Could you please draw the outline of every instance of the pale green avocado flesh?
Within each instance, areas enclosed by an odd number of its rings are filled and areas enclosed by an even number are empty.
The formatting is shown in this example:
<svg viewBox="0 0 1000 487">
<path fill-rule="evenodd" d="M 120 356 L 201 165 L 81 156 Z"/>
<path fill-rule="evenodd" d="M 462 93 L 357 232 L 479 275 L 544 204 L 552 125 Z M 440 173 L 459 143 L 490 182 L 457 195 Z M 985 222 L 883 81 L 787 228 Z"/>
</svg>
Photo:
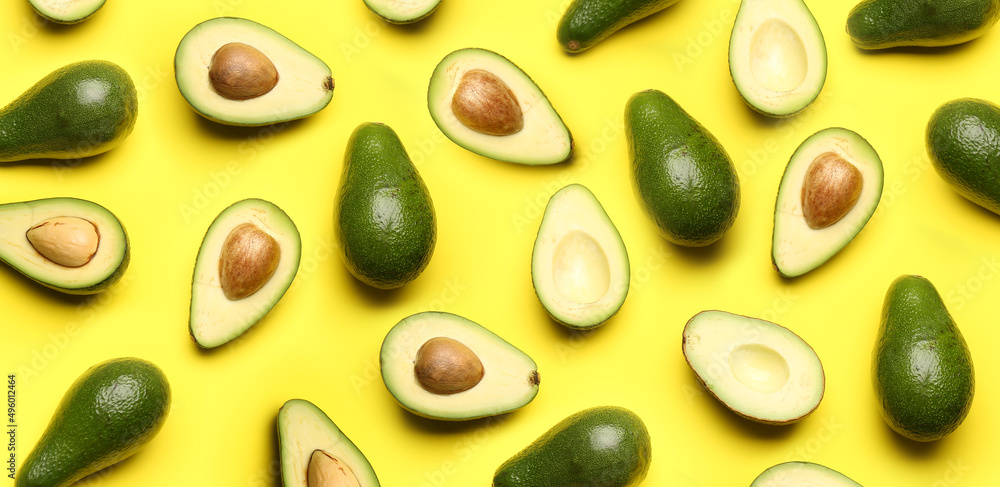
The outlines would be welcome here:
<svg viewBox="0 0 1000 487">
<path fill-rule="evenodd" d="M 301 254 L 301 240 L 296 226 L 285 212 L 270 202 L 259 199 L 247 199 L 235 203 L 220 213 L 207 230 L 198 253 L 192 280 L 189 329 L 191 336 L 198 346 L 205 348 L 213 348 L 224 344 L 238 337 L 259 321 L 279 301 L 291 284 L 297 272 Z M 229 296 L 222 284 L 222 266 L 224 249 L 235 229 L 254 228 L 270 237 L 278 250 L 277 263 L 272 273 L 261 286 L 249 295 L 235 298 Z M 233 262 L 240 262 L 240 255 L 251 261 L 256 254 L 248 252 L 242 254 L 234 252 Z M 245 266 L 250 269 L 258 269 L 258 264 Z M 253 251 L 258 247 L 246 246 Z M 247 223 L 253 227 L 244 227 Z"/>
<path fill-rule="evenodd" d="M 537 297 L 550 316 L 562 324 L 574 329 L 591 329 L 604 323 L 620 309 L 628 293 L 630 273 L 627 251 L 619 233 L 600 203 L 590 190 L 580 184 L 572 184 L 560 190 L 551 197 L 545 209 L 532 252 L 532 280 Z"/>
<path fill-rule="evenodd" d="M 33 9 L 40 15 L 46 19 L 57 23 L 66 24 L 74 24 L 85 20 L 98 11 L 104 5 L 106 0 L 28 0 Z"/>
<path fill-rule="evenodd" d="M 743 0 L 733 26 L 729 48 L 729 66 L 732 79 L 740 94 L 749 106 L 761 114 L 774 117 L 787 117 L 800 111 L 817 98 L 825 82 L 827 67 L 827 53 L 823 35 L 814 17 L 802 0 Z"/>
<path fill-rule="evenodd" d="M 797 461 L 791 461 L 775 465 L 765 470 L 752 482 L 750 487 L 771 487 L 780 485 L 799 486 L 845 487 L 861 487 L 861 485 L 837 471 L 825 466 L 811 462 Z"/>
<path fill-rule="evenodd" d="M 424 19 L 432 14 L 441 2 L 441 0 L 364 0 L 367 7 L 374 13 L 384 20 L 394 24 L 407 24 L 416 22 Z"/>
<path fill-rule="evenodd" d="M 321 452 L 336 461 L 339 472 L 331 472 L 344 483 L 336 485 L 367 487 L 379 487 L 380 483 L 369 461 L 357 447 L 320 408 L 305 399 L 291 399 L 284 403 L 277 414 L 277 425 L 281 474 L 281 482 L 284 487 L 312 487 L 308 482 L 311 459 L 315 451 Z M 352 479 L 354 483 L 346 482 L 345 479 Z"/>
<path fill-rule="evenodd" d="M 105 290 L 121 278 L 128 266 L 130 259 L 130 245 L 125 229 L 115 215 L 102 206 L 86 200 L 71 198 L 50 198 L 38 200 L 0 205 L 0 259 L 29 278 L 49 288 L 71 294 L 92 294 Z M 87 232 L 98 237 L 96 250 L 82 266 L 67 266 L 52 260 L 41 252 L 28 238 L 28 231 L 47 222 L 59 222 L 67 217 L 74 218 L 83 223 Z M 80 234 L 66 233 L 55 233 L 60 238 L 50 243 L 50 248 L 65 248 Z"/>
<path fill-rule="evenodd" d="M 331 70 L 326 63 L 288 38 L 268 27 L 247 19 L 231 17 L 219 17 L 202 22 L 191 29 L 180 41 L 174 59 L 176 83 L 183 97 L 197 113 L 211 120 L 224 124 L 242 126 L 258 126 L 288 121 L 309 116 L 325 108 L 333 98 L 334 82 Z M 265 93 L 242 99 L 233 99 L 222 95 L 210 78 L 213 60 L 222 47 L 235 42 L 251 47 L 272 64 L 276 75 L 276 83 Z"/>
<path fill-rule="evenodd" d="M 388 332 L 381 347 L 380 356 L 381 375 L 386 388 L 403 408 L 423 417 L 442 420 L 466 420 L 497 415 L 518 409 L 532 401 L 538 392 L 539 374 L 534 361 L 526 354 L 483 326 L 458 315 L 440 312 L 421 312 L 403 319 Z M 470 351 L 481 364 L 483 373 L 480 380 L 461 392 L 443 394 L 427 389 L 417 376 L 416 366 L 422 347 L 433 338 L 444 338 L 456 341 Z M 446 357 L 441 363 L 450 367 L 462 368 L 463 363 L 454 361 L 452 357 Z"/>
<path fill-rule="evenodd" d="M 824 264 L 854 239 L 874 213 L 880 200 L 883 186 L 883 169 L 881 159 L 875 150 L 863 137 L 848 129 L 836 127 L 819 131 L 803 141 L 790 158 L 780 184 L 775 207 L 771 259 L 776 270 L 785 277 L 796 277 L 811 271 Z M 826 226 L 815 228 L 806 220 L 805 213 L 807 206 L 816 207 L 820 203 L 807 203 L 803 196 L 803 190 L 811 167 L 823 160 L 836 160 L 837 164 L 846 163 L 856 168 L 855 174 L 859 177 L 860 187 L 856 200 L 842 216 Z"/>
<path fill-rule="evenodd" d="M 432 118 L 441 131 L 456 144 L 474 153 L 497 160 L 528 165 L 542 165 L 559 163 L 568 160 L 574 147 L 571 133 L 542 91 L 528 75 L 508 59 L 494 52 L 476 48 L 467 48 L 455 51 L 443 58 L 432 74 L 428 90 L 428 107 Z M 456 93 L 467 73 L 477 70 L 488 72 L 500 79 L 510 90 L 523 117 L 523 125 L 517 132 L 506 135 L 494 135 L 471 128 L 458 118 L 452 108 Z"/>
</svg>

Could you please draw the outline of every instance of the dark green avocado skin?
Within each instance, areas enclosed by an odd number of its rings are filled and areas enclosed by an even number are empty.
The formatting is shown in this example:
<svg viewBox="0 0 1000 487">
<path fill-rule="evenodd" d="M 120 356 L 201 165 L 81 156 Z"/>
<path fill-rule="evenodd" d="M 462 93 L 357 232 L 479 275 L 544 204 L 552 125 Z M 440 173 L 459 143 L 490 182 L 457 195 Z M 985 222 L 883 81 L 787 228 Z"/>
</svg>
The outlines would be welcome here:
<svg viewBox="0 0 1000 487">
<path fill-rule="evenodd" d="M 938 47 L 963 43 L 984 35 L 1000 18 L 1000 0 L 864 0 L 855 6 L 849 13 L 846 25 L 847 33 L 856 46 L 863 49 L 881 49 L 902 46 Z"/>
<path fill-rule="evenodd" d="M 734 223 L 740 204 L 740 184 L 734 165 L 723 147 L 713 135 L 679 106 L 672 98 L 659 90 L 647 90 L 633 95 L 628 101 L 625 112 L 625 123 L 633 186 L 643 208 L 657 226 L 664 237 L 675 244 L 694 247 L 709 245 L 719 240 Z"/>
<path fill-rule="evenodd" d="M 387 125 L 376 123 L 365 123 L 357 127 L 348 141 L 335 211 L 335 229 L 346 266 L 355 277 L 373 287 L 381 289 L 397 288 L 416 278 L 429 263 L 436 241 L 436 222 L 434 209 L 427 187 L 413 165 L 396 133 Z"/>
<path fill-rule="evenodd" d="M 119 66 L 108 61 L 90 60 L 69 64 L 49 74 L 0 111 L 0 163 L 39 158 L 73 159 L 91 156 L 108 151 L 119 145 L 133 130 L 137 116 L 138 104 L 136 88 L 129 75 Z"/>
<path fill-rule="evenodd" d="M 70 387 L 63 397 L 41 438 L 25 460 L 17 476 L 16 487 L 62 487 L 67 486 L 88 475 L 118 462 L 134 454 L 157 434 L 165 422 L 171 399 L 170 387 L 163 373 L 156 365 L 139 358 L 117 358 L 95 365 L 83 373 Z"/>
<path fill-rule="evenodd" d="M 926 146 L 930 159 L 938 174 L 960 194 L 970 200 L 1000 215 L 1000 107 L 986 100 L 966 98 L 946 102 L 932 114 L 926 129 Z"/>
<path fill-rule="evenodd" d="M 646 476 L 651 462 L 651 443 L 648 431 L 640 417 L 628 409 L 615 406 L 599 406 L 578 412 L 562 420 L 524 449 L 503 463 L 495 473 L 492 486 L 497 487 L 623 487 L 639 485 Z"/>
<path fill-rule="evenodd" d="M 557 40 L 564 50 L 573 53 L 580 52 L 591 47 L 627 25 L 646 17 L 675 4 L 679 0 L 574 0 L 564 13 L 557 27 Z"/>
<path fill-rule="evenodd" d="M 872 375 L 875 394 L 880 406 L 883 418 L 894 431 L 912 440 L 924 442 L 937 440 L 957 429 L 970 410 L 974 393 L 974 373 L 970 352 L 963 337 L 931 282 L 924 277 L 912 275 L 899 276 L 891 285 L 884 300 L 880 327 L 873 352 Z"/>
</svg>

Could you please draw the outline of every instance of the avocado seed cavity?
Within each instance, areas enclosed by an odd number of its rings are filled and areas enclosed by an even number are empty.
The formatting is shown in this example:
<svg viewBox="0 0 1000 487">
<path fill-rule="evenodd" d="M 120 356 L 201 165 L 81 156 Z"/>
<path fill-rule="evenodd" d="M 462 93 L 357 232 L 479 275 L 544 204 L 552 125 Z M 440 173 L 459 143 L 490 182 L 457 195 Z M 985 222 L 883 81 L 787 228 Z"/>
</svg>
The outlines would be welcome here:
<svg viewBox="0 0 1000 487">
<path fill-rule="evenodd" d="M 861 194 L 863 185 L 863 176 L 855 166 L 833 152 L 826 152 L 816 157 L 807 169 L 802 186 L 801 199 L 805 221 L 811 229 L 821 229 L 831 226 L 845 216 L 856 204 Z"/>
<path fill-rule="evenodd" d="M 307 487 L 360 487 L 360 483 L 348 465 L 323 450 L 315 450 L 311 455 L 307 470 Z"/>
<path fill-rule="evenodd" d="M 91 261 L 98 249 L 100 237 L 97 227 L 90 221 L 76 217 L 55 217 L 43 221 L 31 227 L 26 233 L 26 238 L 35 250 L 48 260 L 61 266 L 74 268 L 83 266 Z"/>
<path fill-rule="evenodd" d="M 223 97 L 232 100 L 246 100 L 259 97 L 271 91 L 278 82 L 278 72 L 270 59 L 259 50 L 249 45 L 237 42 L 233 42 L 224 45 L 217 50 L 213 56 L 209 68 L 209 81 L 215 91 Z"/>
<path fill-rule="evenodd" d="M 445 337 L 437 337 L 427 340 L 417 352 L 414 368 L 416 378 L 422 387 L 429 392 L 440 395 L 454 394 L 470 389 L 479 383 L 484 375 L 483 364 L 473 351 L 459 341 Z"/>
<path fill-rule="evenodd" d="M 452 99 L 451 107 L 454 114 L 463 125 L 477 132 L 489 135 L 502 136 L 515 134 L 522 130 L 524 123 L 523 113 L 515 95 L 507 84 L 493 73 L 480 69 L 475 69 L 466 72 L 462 77 Z"/>
<path fill-rule="evenodd" d="M 261 288 L 274 274 L 280 260 L 280 246 L 274 238 L 252 223 L 243 223 L 232 230 L 224 241 L 219 262 L 220 287 L 227 298 L 234 301 L 248 297 Z"/>
</svg>

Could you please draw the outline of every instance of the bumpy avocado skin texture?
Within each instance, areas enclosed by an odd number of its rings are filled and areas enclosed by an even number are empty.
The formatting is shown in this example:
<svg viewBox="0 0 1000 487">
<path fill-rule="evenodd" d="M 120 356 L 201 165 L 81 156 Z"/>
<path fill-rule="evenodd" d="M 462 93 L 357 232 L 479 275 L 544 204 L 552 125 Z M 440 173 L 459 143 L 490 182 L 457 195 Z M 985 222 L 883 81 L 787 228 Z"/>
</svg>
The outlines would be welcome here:
<svg viewBox="0 0 1000 487">
<path fill-rule="evenodd" d="M 734 223 L 740 206 L 740 184 L 734 165 L 725 150 L 716 138 L 667 95 L 657 90 L 647 90 L 633 95 L 628 102 L 624 113 L 633 186 L 644 209 L 656 224 L 663 236 L 675 244 L 695 247 L 709 245 L 719 240 Z"/>
<path fill-rule="evenodd" d="M 863 49 L 882 49 L 901 46 L 937 47 L 963 43 L 984 35 L 1000 18 L 1000 0 L 925 0 L 915 1 L 893 0 L 864 0 L 853 8 L 849 14 L 846 25 L 848 34 L 856 46 Z"/>
<path fill-rule="evenodd" d="M 966 98 L 946 102 L 932 114 L 926 129 L 926 144 L 930 159 L 938 174 L 960 194 L 970 200 L 1000 215 L 1000 165 L 997 161 L 997 156 L 1000 152 L 1000 107 L 986 100 Z"/>
<path fill-rule="evenodd" d="M 557 27 L 557 40 L 564 50 L 573 53 L 584 51 L 627 25 L 646 17 L 675 4 L 679 0 L 574 0 L 564 13 Z"/>
<path fill-rule="evenodd" d="M 377 123 L 365 123 L 356 128 L 348 141 L 335 212 L 335 229 L 346 266 L 356 278 L 375 288 L 386 289 L 398 288 L 417 277 L 429 263 L 436 241 L 436 220 L 433 205 L 427 188 L 408 156 L 399 138 L 389 126 Z"/>
<path fill-rule="evenodd" d="M 91 60 L 69 64 L 49 74 L 0 111 L 0 162 L 8 162 L 37 158 L 73 159 L 91 156 L 108 151 L 119 145 L 133 131 L 138 109 L 137 91 L 129 75 L 119 66 L 108 61 Z"/>
<path fill-rule="evenodd" d="M 648 431 L 642 420 L 632 411 L 618 406 L 600 406 L 578 412 L 562 420 L 524 449 L 503 463 L 494 474 L 493 487 L 624 487 L 637 485 L 646 477 L 651 461 L 651 443 Z"/>
<path fill-rule="evenodd" d="M 965 341 L 934 286 L 926 278 L 910 275 L 899 276 L 891 285 L 884 300 L 880 327 L 873 353 L 872 374 L 874 389 L 885 421 L 896 432 L 912 440 L 924 442 L 938 440 L 956 429 L 969 412 L 974 394 L 974 371 L 970 353 Z"/>
<path fill-rule="evenodd" d="M 132 357 L 113 359 L 91 367 L 74 382 L 64 396 L 41 438 L 24 462 L 16 480 L 16 487 L 62 487 L 67 486 L 88 475 L 120 461 L 134 454 L 154 437 L 164 424 L 169 409 L 171 398 L 170 388 L 165 376 L 157 366 L 145 360 Z"/>
</svg>

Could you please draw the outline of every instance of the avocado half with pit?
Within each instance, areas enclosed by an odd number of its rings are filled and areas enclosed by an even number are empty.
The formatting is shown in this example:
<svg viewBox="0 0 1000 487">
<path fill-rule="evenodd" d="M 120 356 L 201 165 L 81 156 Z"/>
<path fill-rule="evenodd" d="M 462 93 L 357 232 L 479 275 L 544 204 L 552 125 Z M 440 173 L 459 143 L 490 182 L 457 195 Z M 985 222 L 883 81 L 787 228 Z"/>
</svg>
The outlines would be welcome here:
<svg viewBox="0 0 1000 487">
<path fill-rule="evenodd" d="M 619 233 L 600 203 L 590 190 L 580 184 L 571 184 L 555 193 L 548 202 L 537 235 L 532 254 L 532 281 L 539 300 L 549 315 L 563 325 L 576 329 L 589 329 L 599 326 L 615 315 L 626 299 L 629 287 L 630 273 L 627 251 Z"/>
<path fill-rule="evenodd" d="M 883 169 L 881 161 L 874 148 L 863 137 L 850 130 L 836 127 L 822 130 L 807 138 L 792 155 L 781 180 L 775 206 L 772 249 L 772 264 L 782 276 L 791 277 L 802 275 L 822 265 L 851 241 L 863 228 L 876 210 L 883 189 Z"/>
<path fill-rule="evenodd" d="M 407 24 L 417 22 L 431 15 L 441 2 L 441 0 L 364 0 L 364 2 L 371 11 L 387 22 L 395 24 Z"/>
<path fill-rule="evenodd" d="M 271 309 L 284 294 L 294 279 L 300 262 L 301 244 L 299 232 L 287 214 L 272 203 L 259 199 L 246 199 L 233 204 L 220 213 L 207 230 L 198 254 L 193 276 L 189 326 L 191 336 L 200 347 L 213 348 L 233 340 L 255 324 Z"/>
<path fill-rule="evenodd" d="M 293 120 L 309 116 L 325 108 L 333 98 L 334 82 L 329 66 L 320 59 L 273 29 L 247 19 L 230 17 L 219 17 L 199 23 L 182 38 L 175 53 L 175 78 L 180 92 L 194 110 L 208 119 L 225 124 L 241 126 L 257 126 Z"/>
<path fill-rule="evenodd" d="M 787 117 L 803 109 L 818 97 L 825 82 L 827 67 L 827 53 L 823 35 L 814 17 L 802 0 L 743 0 L 735 21 L 730 40 L 729 61 L 731 77 L 740 94 L 750 107 L 762 114 L 774 117 Z"/>
<path fill-rule="evenodd" d="M 50 198 L 23 202 L 0 204 L 0 259 L 29 278 L 49 288 L 69 294 L 92 294 L 105 290 L 121 278 L 128 266 L 130 259 L 130 247 L 126 231 L 117 217 L 104 207 L 90 201 L 73 198 Z"/>
<path fill-rule="evenodd" d="M 682 348 L 685 359 L 705 388 L 723 404 L 742 417 L 765 424 L 786 424 L 794 422 L 809 414 L 819 405 L 825 391 L 825 377 L 822 365 L 814 350 L 796 334 L 786 328 L 771 322 L 721 311 L 703 311 L 691 318 L 683 329 Z"/>
<path fill-rule="evenodd" d="M 752 483 L 750 487 L 771 487 L 780 485 L 799 486 L 840 487 L 862 487 L 861 485 L 839 472 L 828 467 L 816 463 L 799 461 L 789 461 L 772 466 L 760 474 Z"/>
<path fill-rule="evenodd" d="M 497 160 L 529 165 L 555 164 L 566 160 L 571 156 L 573 144 L 570 132 L 545 95 L 529 76 L 511 61 L 497 53 L 485 49 L 467 48 L 455 51 L 445 57 L 434 70 L 428 90 L 428 105 L 431 117 L 443 133 L 455 143 L 474 153 Z"/>
<path fill-rule="evenodd" d="M 280 408 L 277 418 L 278 439 L 282 482 L 283 487 L 378 487 L 380 483 L 369 461 L 355 445 L 322 410 L 309 401 L 301 399 L 290 399 Z"/>
<path fill-rule="evenodd" d="M 98 11 L 104 4 L 106 0 L 28 0 L 33 9 L 41 16 L 50 21 L 62 24 L 74 24 L 85 20 Z"/>
<path fill-rule="evenodd" d="M 386 388 L 402 407 L 420 416 L 443 420 L 467 420 L 510 412 L 531 402 L 538 390 L 539 376 L 535 362 L 526 354 L 481 325 L 458 315 L 441 312 L 421 312 L 403 319 L 392 328 L 384 339 L 380 353 L 381 374 Z"/>
</svg>

